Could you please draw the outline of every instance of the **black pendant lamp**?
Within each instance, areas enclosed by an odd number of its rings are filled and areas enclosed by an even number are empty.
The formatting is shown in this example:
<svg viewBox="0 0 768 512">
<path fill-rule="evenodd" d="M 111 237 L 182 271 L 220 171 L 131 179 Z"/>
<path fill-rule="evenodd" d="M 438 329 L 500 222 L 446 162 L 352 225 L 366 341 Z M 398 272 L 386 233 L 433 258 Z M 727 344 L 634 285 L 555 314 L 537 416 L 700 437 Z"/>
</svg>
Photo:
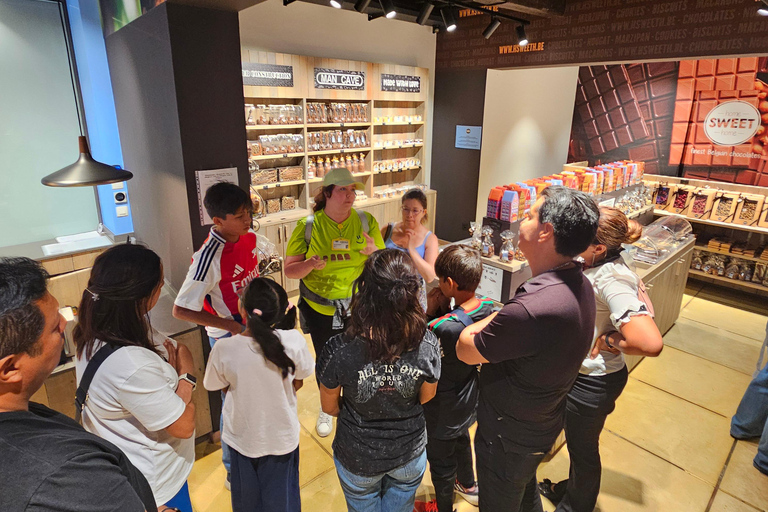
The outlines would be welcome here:
<svg viewBox="0 0 768 512">
<path fill-rule="evenodd" d="M 97 161 L 92 158 L 87 140 L 84 134 L 83 126 L 84 120 L 78 99 L 78 90 L 76 86 L 72 59 L 73 59 L 69 35 L 66 28 L 65 15 L 62 4 L 60 2 L 60 17 L 67 49 L 70 74 L 76 105 L 80 134 L 78 138 L 80 155 L 76 162 L 57 171 L 41 179 L 43 185 L 54 187 L 68 187 L 91 186 L 121 182 L 129 180 L 133 177 L 132 173 Z"/>
</svg>

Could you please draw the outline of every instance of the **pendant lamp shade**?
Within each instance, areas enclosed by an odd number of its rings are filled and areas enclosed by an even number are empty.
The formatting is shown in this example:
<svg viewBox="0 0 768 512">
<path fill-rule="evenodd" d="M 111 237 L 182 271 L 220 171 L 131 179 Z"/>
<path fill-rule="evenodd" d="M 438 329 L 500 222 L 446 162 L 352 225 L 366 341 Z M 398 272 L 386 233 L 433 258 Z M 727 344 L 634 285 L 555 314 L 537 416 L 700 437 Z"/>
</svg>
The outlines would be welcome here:
<svg viewBox="0 0 768 512">
<path fill-rule="evenodd" d="M 86 137 L 79 135 L 80 158 L 73 164 L 63 168 L 45 177 L 41 181 L 43 185 L 54 187 L 67 187 L 90 186 L 114 183 L 130 180 L 133 176 L 131 172 L 123 170 L 95 161 L 90 153 Z"/>
</svg>

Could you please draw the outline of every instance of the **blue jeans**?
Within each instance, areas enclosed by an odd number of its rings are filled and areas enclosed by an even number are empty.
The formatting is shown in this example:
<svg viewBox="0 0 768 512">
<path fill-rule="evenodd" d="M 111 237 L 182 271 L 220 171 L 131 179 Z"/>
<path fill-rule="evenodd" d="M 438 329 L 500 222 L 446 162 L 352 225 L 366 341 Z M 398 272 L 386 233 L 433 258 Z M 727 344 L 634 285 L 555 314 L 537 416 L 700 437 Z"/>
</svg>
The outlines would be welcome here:
<svg viewBox="0 0 768 512">
<path fill-rule="evenodd" d="M 231 457 L 230 448 L 226 445 L 222 438 L 221 442 L 222 452 L 222 462 L 227 472 L 228 478 L 231 473 Z M 223 432 L 223 410 L 224 402 L 226 394 L 222 391 L 221 393 L 222 405 L 222 413 L 220 416 L 220 432 Z M 209 336 L 209 342 L 212 350 L 217 338 L 214 338 Z M 227 338 L 233 336 L 230 332 L 219 338 L 218 339 Z"/>
<path fill-rule="evenodd" d="M 754 466 L 764 474 L 768 474 L 768 364 L 754 377 L 749 385 L 739 405 L 736 413 L 732 419 L 730 433 L 734 437 L 738 439 L 760 438 L 757 454 L 753 462 Z"/>
<path fill-rule="evenodd" d="M 426 467 L 427 458 L 425 450 L 417 457 L 404 465 L 383 474 L 371 477 L 361 476 L 350 472 L 334 457 L 338 475 L 345 497 L 349 512 L 412 512 L 414 505 L 416 492 L 422 480 Z"/>
</svg>

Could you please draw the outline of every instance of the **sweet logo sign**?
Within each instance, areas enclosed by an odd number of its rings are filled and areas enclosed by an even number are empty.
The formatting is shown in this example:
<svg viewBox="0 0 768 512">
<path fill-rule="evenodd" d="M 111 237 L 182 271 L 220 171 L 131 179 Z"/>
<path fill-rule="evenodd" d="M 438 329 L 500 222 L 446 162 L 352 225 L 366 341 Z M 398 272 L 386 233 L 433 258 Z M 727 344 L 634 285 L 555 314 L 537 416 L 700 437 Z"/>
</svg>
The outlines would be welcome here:
<svg viewBox="0 0 768 512">
<path fill-rule="evenodd" d="M 742 101 L 729 101 L 720 104 L 715 107 L 707 114 L 704 124 L 705 135 L 716 145 L 733 146 L 745 143 L 751 140 L 761 125 L 760 113 L 752 104 Z"/>
</svg>

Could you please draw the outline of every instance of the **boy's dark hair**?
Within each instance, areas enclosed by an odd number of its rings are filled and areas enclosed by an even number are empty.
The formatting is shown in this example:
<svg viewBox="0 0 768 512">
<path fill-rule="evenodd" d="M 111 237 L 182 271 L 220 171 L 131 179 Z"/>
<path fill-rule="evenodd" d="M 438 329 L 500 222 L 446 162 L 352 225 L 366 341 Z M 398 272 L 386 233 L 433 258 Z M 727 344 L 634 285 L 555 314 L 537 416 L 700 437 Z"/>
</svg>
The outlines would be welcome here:
<svg viewBox="0 0 768 512">
<path fill-rule="evenodd" d="M 241 207 L 245 207 L 249 212 L 253 212 L 253 204 L 249 194 L 238 186 L 227 182 L 219 182 L 210 187 L 207 191 L 204 198 L 204 205 L 208 214 L 211 218 L 216 217 L 223 219 L 229 214 L 235 214 Z"/>
<path fill-rule="evenodd" d="M 126 346 L 139 346 L 157 353 L 151 334 L 147 314 L 150 299 L 163 282 L 162 262 L 159 256 L 150 249 L 141 245 L 131 244 L 122 244 L 110 248 L 97 257 L 92 268 L 88 286 L 83 292 L 78 312 L 78 322 L 73 332 L 73 336 L 76 344 L 78 357 L 85 355 L 85 359 L 90 359 L 95 352 L 94 347 L 97 340 L 119 347 Z"/>
<path fill-rule="evenodd" d="M 419 300 L 419 292 L 423 282 L 409 255 L 397 249 L 385 249 L 374 252 L 366 261 L 362 273 L 353 286 L 354 292 L 351 304 L 351 317 L 346 332 L 348 336 L 361 338 L 367 341 L 370 361 L 391 363 L 404 353 L 417 348 L 421 342 L 426 332 L 426 318 Z"/>
<path fill-rule="evenodd" d="M 594 239 L 597 232 L 600 214 L 597 206 L 589 195 L 563 186 L 551 186 L 544 189 L 541 195 L 545 200 L 538 211 L 539 222 L 552 224 L 554 231 L 555 249 L 558 254 L 570 257 L 575 257 L 587 249 Z"/>
<path fill-rule="evenodd" d="M 47 287 L 46 282 L 49 276 L 45 269 L 37 262 L 28 258 L 0 258 L 0 359 L 12 355 L 24 353 L 33 356 L 38 354 L 40 348 L 37 343 L 45 326 L 45 319 L 43 313 L 35 303 L 45 295 Z"/>
<path fill-rule="evenodd" d="M 444 279 L 449 277 L 457 283 L 459 291 L 474 291 L 479 285 L 482 275 L 482 262 L 480 252 L 470 246 L 461 244 L 457 244 L 448 246 L 439 254 L 435 263 L 435 272 L 438 277 Z"/>
</svg>

